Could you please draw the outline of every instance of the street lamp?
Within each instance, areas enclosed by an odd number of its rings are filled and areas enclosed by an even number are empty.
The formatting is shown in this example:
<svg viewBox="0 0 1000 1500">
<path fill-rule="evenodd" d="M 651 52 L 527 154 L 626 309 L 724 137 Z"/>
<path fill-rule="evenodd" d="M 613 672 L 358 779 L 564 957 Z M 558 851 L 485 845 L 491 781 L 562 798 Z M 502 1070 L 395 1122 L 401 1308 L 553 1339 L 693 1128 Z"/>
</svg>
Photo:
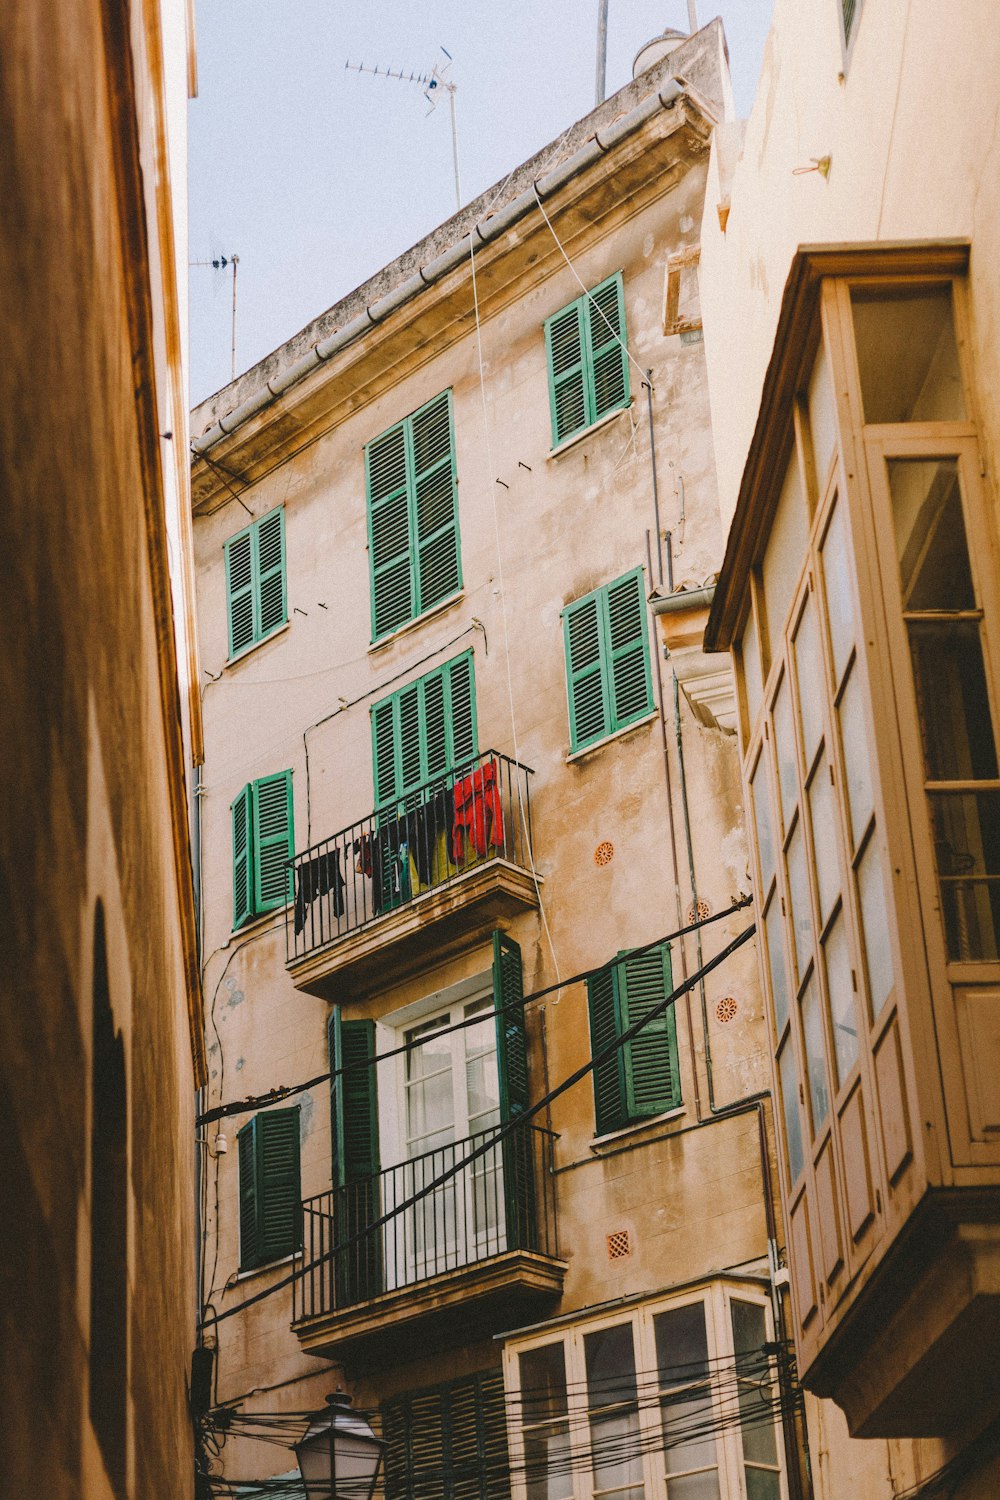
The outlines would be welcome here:
<svg viewBox="0 0 1000 1500">
<path fill-rule="evenodd" d="M 327 1408 L 314 1416 L 304 1437 L 294 1448 L 308 1500 L 370 1500 L 374 1491 L 384 1447 L 364 1418 L 351 1411 L 351 1397 L 342 1391 L 327 1396 Z"/>
</svg>

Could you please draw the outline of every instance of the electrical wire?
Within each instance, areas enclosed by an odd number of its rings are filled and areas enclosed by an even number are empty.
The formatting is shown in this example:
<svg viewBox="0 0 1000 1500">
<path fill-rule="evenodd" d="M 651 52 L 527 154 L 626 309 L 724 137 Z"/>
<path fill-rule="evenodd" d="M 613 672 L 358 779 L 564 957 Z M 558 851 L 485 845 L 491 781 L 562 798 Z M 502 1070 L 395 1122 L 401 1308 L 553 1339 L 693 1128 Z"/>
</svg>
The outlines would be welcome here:
<svg viewBox="0 0 1000 1500">
<path fill-rule="evenodd" d="M 425 1199 L 477 1160 L 496 1149 L 501 1142 L 607 1060 L 661 1015 L 705 975 L 713 971 L 754 935 L 756 925 L 752 923 L 697 973 L 659 1002 L 540 1099 L 500 1126 L 481 1143 L 444 1170 L 424 1187 L 311 1261 L 308 1267 L 302 1267 L 239 1303 L 217 1313 L 213 1320 L 215 1325 L 282 1291 L 372 1234 Z"/>
<path fill-rule="evenodd" d="M 394 1057 L 407 1054 L 421 1046 L 421 1040 L 417 1039 L 367 1058 L 326 1071 L 297 1085 L 279 1086 L 261 1095 L 252 1096 L 207 1110 L 195 1119 L 196 1128 L 223 1118 L 274 1104 L 326 1082 L 353 1072 L 366 1071 Z M 482 1011 L 435 1031 L 435 1039 L 480 1024 L 484 1021 L 535 1002 L 555 992 L 615 969 L 624 959 L 616 958 L 532 992 L 506 1004 Z M 626 957 L 635 957 L 682 937 L 694 930 L 722 920 L 751 905 L 752 897 L 746 897 L 727 908 L 628 951 Z"/>
</svg>

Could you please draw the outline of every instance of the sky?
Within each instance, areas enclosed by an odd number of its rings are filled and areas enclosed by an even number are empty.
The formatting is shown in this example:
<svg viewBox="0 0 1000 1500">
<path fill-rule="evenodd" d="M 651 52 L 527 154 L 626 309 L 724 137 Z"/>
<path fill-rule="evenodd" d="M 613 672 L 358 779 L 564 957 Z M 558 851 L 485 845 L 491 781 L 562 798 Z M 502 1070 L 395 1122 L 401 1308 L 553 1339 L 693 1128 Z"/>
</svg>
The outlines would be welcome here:
<svg viewBox="0 0 1000 1500">
<path fill-rule="evenodd" d="M 197 0 L 198 97 L 190 102 L 190 261 L 239 256 L 237 292 L 237 372 L 248 368 L 456 211 L 448 100 L 429 113 L 421 86 L 347 70 L 347 62 L 425 72 L 452 54 L 450 77 L 455 81 L 463 201 L 470 200 L 550 142 L 594 106 L 597 0 L 354 0 Z M 232 271 L 191 265 L 191 393 L 194 404 L 228 383 L 231 375 Z M 720 14 L 726 27 L 737 109 L 746 116 L 755 90 L 773 0 L 697 0 L 700 24 Z M 669 25 L 687 31 L 687 0 L 609 0 L 607 93 L 629 81 L 633 57 L 642 45 Z"/>
</svg>

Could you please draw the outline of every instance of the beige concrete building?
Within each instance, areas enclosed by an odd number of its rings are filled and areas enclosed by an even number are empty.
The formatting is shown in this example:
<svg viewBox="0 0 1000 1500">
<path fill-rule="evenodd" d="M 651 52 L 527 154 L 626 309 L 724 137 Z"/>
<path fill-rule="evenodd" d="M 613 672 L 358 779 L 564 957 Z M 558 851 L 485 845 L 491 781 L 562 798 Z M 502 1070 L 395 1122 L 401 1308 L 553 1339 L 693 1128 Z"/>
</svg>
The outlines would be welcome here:
<svg viewBox="0 0 1000 1500">
<path fill-rule="evenodd" d="M 710 650 L 732 649 L 739 679 L 741 751 L 770 1022 L 781 1139 L 781 1180 L 798 1363 L 807 1391 L 836 1403 L 809 1401 L 814 1474 L 824 1494 L 993 1496 L 999 1488 L 997 1339 L 1000 1196 L 998 829 L 997 527 L 998 353 L 998 43 L 995 6 L 966 0 L 943 9 L 924 0 L 778 0 L 757 101 L 745 132 L 719 131 L 708 177 L 700 275 L 721 502 L 730 537 L 705 639 Z"/>
<path fill-rule="evenodd" d="M 185 116 L 194 80 L 194 36 L 184 3 L 12 4 L 0 10 L 0 195 L 0 333 L 0 521 L 3 738 L 6 785 L 0 808 L 0 863 L 6 923 L 0 1016 L 0 1115 L 4 1139 L 3 1246 L 0 1256 L 0 1493 L 60 1500 L 169 1500 L 192 1491 L 194 1455 L 187 1397 L 195 1323 L 193 1094 L 206 1081 L 188 823 L 187 772 L 201 750 L 194 648 L 185 335 Z"/>
<path fill-rule="evenodd" d="M 236 1106 L 207 1122 L 206 1337 L 218 1340 L 217 1407 L 208 1422 L 223 1473 L 246 1480 L 295 1473 L 291 1454 L 250 1439 L 284 1431 L 342 1383 L 386 1438 L 386 1496 L 771 1497 L 805 1495 L 792 1380 L 784 1358 L 765 1032 L 753 944 L 738 946 L 699 983 L 686 983 L 745 932 L 749 876 L 740 813 L 732 676 L 699 648 L 721 544 L 695 271 L 712 128 L 730 114 L 723 32 L 715 22 L 691 38 L 674 37 L 627 87 L 193 414 L 193 486 L 206 741 L 202 850 L 211 1107 Z M 677 987 L 681 998 L 618 1043 Z"/>
</svg>

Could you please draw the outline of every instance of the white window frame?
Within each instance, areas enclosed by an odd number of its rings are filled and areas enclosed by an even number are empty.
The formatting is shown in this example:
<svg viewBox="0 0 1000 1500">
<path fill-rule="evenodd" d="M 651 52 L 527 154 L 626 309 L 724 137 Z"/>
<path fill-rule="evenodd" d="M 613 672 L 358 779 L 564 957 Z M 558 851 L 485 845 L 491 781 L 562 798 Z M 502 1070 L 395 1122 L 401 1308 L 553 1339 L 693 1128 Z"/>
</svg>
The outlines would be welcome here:
<svg viewBox="0 0 1000 1500">
<path fill-rule="evenodd" d="M 627 1324 L 632 1327 L 639 1401 L 639 1429 L 642 1454 L 643 1500 L 669 1500 L 662 1449 L 657 1440 L 660 1429 L 659 1389 L 653 1384 L 657 1367 L 654 1322 L 656 1315 L 699 1303 L 704 1305 L 709 1359 L 713 1371 L 725 1372 L 732 1381 L 734 1350 L 731 1301 L 750 1302 L 764 1310 L 767 1340 L 774 1338 L 770 1299 L 760 1283 L 725 1279 L 705 1283 L 625 1309 L 619 1306 L 601 1316 L 564 1323 L 505 1340 L 503 1355 L 504 1380 L 508 1411 L 508 1440 L 512 1473 L 511 1500 L 526 1500 L 527 1486 L 524 1476 L 525 1453 L 522 1422 L 519 1355 L 557 1342 L 563 1345 L 566 1371 L 570 1450 L 574 1457 L 572 1500 L 594 1500 L 592 1469 L 585 1457 L 589 1443 L 588 1406 L 584 1342 L 586 1334 Z M 722 1420 L 715 1440 L 720 1496 L 725 1500 L 747 1500 L 741 1424 L 731 1421 L 734 1395 L 730 1389 L 721 1398 L 717 1386 L 712 1399 L 717 1412 L 725 1405 L 729 1423 Z M 781 1500 L 788 1497 L 781 1422 L 774 1420 Z"/>
</svg>

